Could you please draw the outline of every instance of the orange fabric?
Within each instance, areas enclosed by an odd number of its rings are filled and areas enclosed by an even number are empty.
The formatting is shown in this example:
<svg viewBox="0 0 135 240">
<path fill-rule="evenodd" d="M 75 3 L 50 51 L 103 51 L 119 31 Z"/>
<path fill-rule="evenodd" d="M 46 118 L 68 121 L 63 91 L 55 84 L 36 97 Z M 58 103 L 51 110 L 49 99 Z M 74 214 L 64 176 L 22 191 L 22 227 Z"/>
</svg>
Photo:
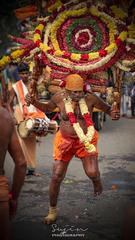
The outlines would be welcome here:
<svg viewBox="0 0 135 240">
<path fill-rule="evenodd" d="M 23 114 L 25 117 L 28 113 L 27 107 L 27 103 L 25 102 L 23 88 L 21 81 L 18 81 L 16 84 L 17 90 L 20 97 L 20 100 L 22 104 L 23 108 Z"/>
<path fill-rule="evenodd" d="M 19 20 L 23 20 L 31 16 L 33 16 L 37 15 L 37 7 L 34 5 L 27 5 L 27 6 L 19 8 L 14 10 L 15 15 Z"/>
<path fill-rule="evenodd" d="M 19 80 L 16 84 L 17 90 L 20 97 L 20 100 L 22 104 L 23 108 L 23 115 L 25 119 L 30 118 L 44 118 L 45 116 L 45 114 L 41 111 L 38 109 L 35 110 L 38 112 L 28 112 L 27 104 L 25 100 L 23 88 L 21 80 L 20 82 Z"/>
<path fill-rule="evenodd" d="M 58 131 L 55 136 L 54 141 L 54 152 L 53 154 L 54 160 L 62 160 L 65 162 L 67 162 L 71 160 L 73 156 L 75 156 L 81 159 L 85 157 L 87 157 L 91 155 L 98 155 L 97 147 L 98 135 L 97 131 L 96 130 L 93 138 L 91 142 L 96 148 L 96 152 L 92 153 L 88 153 L 85 148 L 84 145 L 85 144 L 82 144 L 78 138 L 67 138 L 63 137 L 60 131 Z"/>
<path fill-rule="evenodd" d="M 80 75 L 76 74 L 71 74 L 69 75 L 65 78 L 66 84 L 65 88 L 68 90 L 75 91 L 83 91 L 83 86 L 84 84 L 83 79 Z"/>
<path fill-rule="evenodd" d="M 4 176 L 0 176 L 0 202 L 7 201 L 9 200 L 9 190 L 8 181 L 6 177 Z"/>
<path fill-rule="evenodd" d="M 37 164 L 36 155 L 36 136 L 34 135 L 26 137 L 28 138 L 24 138 L 22 139 L 18 134 L 19 139 L 24 155 L 27 162 L 27 165 L 28 169 L 35 169 Z M 17 120 L 18 123 L 23 120 L 23 116 L 21 111 L 19 105 L 16 105 L 14 115 Z"/>
</svg>

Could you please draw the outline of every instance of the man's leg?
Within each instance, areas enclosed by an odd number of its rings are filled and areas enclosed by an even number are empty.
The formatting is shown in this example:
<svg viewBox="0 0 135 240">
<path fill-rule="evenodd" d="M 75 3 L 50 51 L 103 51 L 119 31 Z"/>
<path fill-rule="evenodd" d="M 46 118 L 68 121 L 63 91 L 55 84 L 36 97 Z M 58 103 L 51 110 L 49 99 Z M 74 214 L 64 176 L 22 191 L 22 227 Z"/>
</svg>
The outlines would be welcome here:
<svg viewBox="0 0 135 240">
<path fill-rule="evenodd" d="M 0 239 L 3 240 L 9 240 L 10 236 L 10 227 L 9 212 L 9 202 L 7 201 L 2 201 L 4 202 L 0 202 L 0 229 L 1 227 L 0 232 Z"/>
<path fill-rule="evenodd" d="M 95 154 L 95 156 L 89 156 L 82 159 L 83 167 L 87 176 L 91 179 L 94 187 L 94 195 L 100 195 L 102 192 L 102 184 L 100 178 L 100 174 L 98 164 L 98 158 Z"/>
<path fill-rule="evenodd" d="M 53 171 L 50 185 L 49 192 L 50 202 L 50 206 L 48 216 L 44 218 L 44 223 L 49 224 L 50 224 L 56 220 L 57 216 L 57 211 L 56 209 L 57 201 L 60 189 L 60 185 L 66 174 L 67 169 L 68 165 L 69 164 L 62 161 L 57 160 L 56 162 L 55 160 L 53 167 Z"/>
<path fill-rule="evenodd" d="M 10 141 L 13 129 L 13 122 L 11 117 L 7 110 L 3 108 L 0 105 L 0 239 L 4 240 L 8 240 L 10 235 L 10 229 L 9 210 L 9 200 L 8 191 L 9 193 L 8 187 L 8 183 L 6 177 L 2 174 L 4 174 L 4 170 L 3 168 L 6 154 L 9 142 Z"/>
<path fill-rule="evenodd" d="M 134 104 L 133 97 L 131 97 L 131 112 L 132 118 L 134 115 Z"/>
<path fill-rule="evenodd" d="M 8 151 L 13 160 L 15 164 L 14 167 L 14 171 L 12 183 L 12 191 L 15 192 L 19 193 L 22 185 L 24 184 L 24 180 L 26 173 L 26 160 L 21 147 L 16 130 L 14 127 L 14 129 L 10 142 L 8 146 Z"/>
</svg>

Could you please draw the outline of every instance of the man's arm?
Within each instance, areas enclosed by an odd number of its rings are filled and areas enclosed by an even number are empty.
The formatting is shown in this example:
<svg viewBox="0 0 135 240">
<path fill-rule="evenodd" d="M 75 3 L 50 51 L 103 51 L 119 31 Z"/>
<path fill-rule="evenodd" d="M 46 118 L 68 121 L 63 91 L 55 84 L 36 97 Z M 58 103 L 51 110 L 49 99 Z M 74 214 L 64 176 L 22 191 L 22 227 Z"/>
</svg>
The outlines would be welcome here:
<svg viewBox="0 0 135 240">
<path fill-rule="evenodd" d="M 111 106 L 104 101 L 99 97 L 94 94 L 93 96 L 94 98 L 94 107 L 98 108 L 99 109 L 107 114 L 111 116 Z"/>
<path fill-rule="evenodd" d="M 113 103 L 113 104 L 112 106 L 103 101 L 102 99 L 97 96 L 94 95 L 95 99 L 94 101 L 95 101 L 94 107 L 98 108 L 99 109 L 107 114 L 111 116 L 112 120 L 118 120 L 120 117 L 120 112 L 118 108 L 117 109 L 117 104 Z"/>
<path fill-rule="evenodd" d="M 14 113 L 12 112 L 14 112 L 13 108 L 14 102 L 14 100 L 16 96 L 16 94 L 13 88 L 11 88 L 11 90 L 9 92 L 9 96 L 8 103 L 10 108 L 10 112 Z"/>
<path fill-rule="evenodd" d="M 55 97 L 55 95 L 46 103 L 41 103 L 41 102 L 36 99 L 38 98 L 33 97 L 28 94 L 27 95 L 25 99 L 28 104 L 32 104 L 33 105 L 37 108 L 43 112 L 52 112 L 57 106 L 57 97 Z"/>
</svg>

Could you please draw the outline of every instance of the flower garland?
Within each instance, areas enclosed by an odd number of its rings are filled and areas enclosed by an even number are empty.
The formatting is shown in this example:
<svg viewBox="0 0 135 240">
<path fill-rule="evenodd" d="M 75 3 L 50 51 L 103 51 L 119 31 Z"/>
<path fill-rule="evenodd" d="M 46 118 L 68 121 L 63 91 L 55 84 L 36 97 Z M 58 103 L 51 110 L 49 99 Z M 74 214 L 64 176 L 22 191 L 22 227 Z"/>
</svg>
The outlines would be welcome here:
<svg viewBox="0 0 135 240">
<path fill-rule="evenodd" d="M 112 11 L 117 18 L 123 19 L 127 17 L 127 13 L 125 12 L 121 9 L 115 5 L 113 5 L 110 7 Z"/>
<path fill-rule="evenodd" d="M 127 37 L 127 31 L 122 31 L 118 37 L 117 28 L 115 22 L 112 17 L 105 13 L 100 11 L 95 7 L 85 8 L 79 9 L 69 10 L 65 10 L 59 14 L 59 16 L 51 23 L 49 23 L 50 19 L 49 15 L 44 21 L 43 21 L 36 27 L 33 40 L 36 45 L 45 53 L 47 57 L 52 63 L 67 69 L 78 71 L 97 71 L 95 70 L 102 67 L 106 67 L 112 58 L 122 46 Z M 71 17 L 75 17 L 83 16 L 89 12 L 95 18 L 100 18 L 102 22 L 106 24 L 109 30 L 109 45 L 107 46 L 103 44 L 105 40 L 103 38 L 102 48 L 98 50 L 86 53 L 78 53 L 74 51 L 70 51 L 66 48 L 63 40 L 64 47 L 62 51 L 60 46 L 59 48 L 58 34 L 58 30 L 61 25 L 63 25 L 66 20 Z M 48 22 L 45 27 L 44 42 L 42 42 L 42 35 L 44 28 L 45 22 Z M 78 41 L 78 36 L 79 35 L 75 34 L 73 41 Z M 91 36 L 87 33 L 89 36 L 89 40 L 87 44 L 92 40 Z M 101 29 L 102 24 L 98 23 Z M 84 30 L 80 29 L 80 33 Z M 82 47 L 85 47 L 85 45 L 82 44 Z M 63 34 L 61 30 L 59 31 Z"/>
<path fill-rule="evenodd" d="M 85 99 L 83 98 L 79 101 L 79 105 L 80 107 L 81 113 L 85 121 L 87 128 L 87 132 L 85 135 L 80 125 L 77 121 L 76 116 L 75 117 L 74 113 L 71 101 L 72 101 L 70 97 L 66 98 L 65 97 L 64 101 L 66 112 L 69 118 L 69 120 L 75 131 L 78 137 L 83 144 L 84 144 L 85 148 L 89 153 L 97 151 L 94 145 L 90 143 L 94 135 L 95 131 L 88 109 L 87 105 L 86 104 Z"/>
<path fill-rule="evenodd" d="M 56 10 L 57 10 L 57 8 L 61 7 L 62 4 L 60 0 L 56 0 L 58 1 L 54 1 L 54 3 L 49 6 L 48 6 L 47 10 L 49 10 L 47 11 L 51 13 Z"/>
<path fill-rule="evenodd" d="M 118 49 L 118 46 L 114 39 L 114 34 L 116 34 L 116 26 L 114 23 L 112 18 L 108 18 L 110 17 L 108 15 L 98 11 L 96 12 L 95 8 L 90 8 L 89 10 L 92 15 L 95 16 L 100 17 L 107 25 L 110 31 L 109 35 L 110 37 L 110 45 L 109 45 L 104 49 L 102 50 L 102 54 L 100 50 L 96 52 L 91 52 L 87 55 L 87 59 L 85 60 L 90 60 L 98 58 L 101 56 L 101 58 L 104 50 L 104 55 L 106 55 L 114 51 L 114 48 Z M 52 25 L 51 30 L 51 36 L 50 34 L 52 45 L 53 45 L 55 50 L 54 50 L 53 54 L 56 56 L 59 56 L 64 57 L 65 53 L 66 55 L 65 51 L 61 51 L 57 40 L 57 36 L 56 34 L 59 28 L 64 21 L 69 17 L 76 16 L 80 16 L 86 13 L 87 9 L 88 8 L 82 8 L 84 9 L 75 10 L 65 11 L 61 13 L 58 19 L 56 19 Z M 76 61 L 80 61 L 83 54 L 75 54 L 71 53 L 70 55 L 69 53 L 69 58 Z M 121 41 L 121 42 L 125 41 L 125 40 L 127 36 L 127 32 L 125 31 L 124 31 L 119 35 L 118 39 L 122 40 Z M 94 11 L 95 9 L 95 13 Z M 113 47 L 112 45 L 113 43 Z"/>
<path fill-rule="evenodd" d="M 25 50 L 23 49 L 20 49 L 16 50 L 13 52 L 8 56 L 3 56 L 0 60 L 0 68 L 2 68 L 6 65 L 13 61 L 14 60 L 18 59 L 18 58 L 22 57 L 22 56 L 25 52 Z"/>
</svg>

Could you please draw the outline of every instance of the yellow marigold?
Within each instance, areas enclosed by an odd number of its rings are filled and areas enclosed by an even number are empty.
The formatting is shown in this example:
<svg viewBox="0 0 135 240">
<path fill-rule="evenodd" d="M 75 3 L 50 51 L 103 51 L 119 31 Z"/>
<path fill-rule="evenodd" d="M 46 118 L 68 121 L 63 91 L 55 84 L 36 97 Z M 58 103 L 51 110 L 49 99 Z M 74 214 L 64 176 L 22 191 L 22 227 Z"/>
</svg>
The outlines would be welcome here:
<svg viewBox="0 0 135 240">
<path fill-rule="evenodd" d="M 49 7 L 48 6 L 48 10 L 47 8 L 48 12 L 52 12 L 61 6 L 61 4 L 62 4 L 60 0 L 57 0 L 54 4 Z"/>
<path fill-rule="evenodd" d="M 39 24 L 36 28 L 35 30 L 40 30 L 41 32 L 44 28 L 44 25 L 43 24 Z"/>
<path fill-rule="evenodd" d="M 60 51 L 59 44 L 56 38 L 54 37 L 56 36 L 52 36 L 51 38 L 52 44 L 54 48 L 56 51 Z"/>
<path fill-rule="evenodd" d="M 0 58 L 0 67 L 4 67 L 4 65 L 8 64 L 11 60 L 9 56 L 3 56 L 1 60 Z"/>
<path fill-rule="evenodd" d="M 123 18 L 127 17 L 127 13 L 125 12 L 120 8 L 119 8 L 115 5 L 114 5 L 110 7 L 115 16 L 121 19 L 125 19 Z"/>
<path fill-rule="evenodd" d="M 124 31 L 120 33 L 119 38 L 123 41 L 125 41 L 127 37 L 127 31 Z"/>
<path fill-rule="evenodd" d="M 99 16 L 100 14 L 100 12 L 98 10 L 95 6 L 91 6 L 89 9 L 90 13 L 95 16 Z"/>
<path fill-rule="evenodd" d="M 109 34 L 109 39 L 110 43 L 113 43 L 115 38 L 114 39 L 114 34 L 115 33 L 111 32 Z"/>
<path fill-rule="evenodd" d="M 54 55 L 59 56 L 61 57 L 63 53 L 61 50 L 56 50 L 54 53 Z"/>
<path fill-rule="evenodd" d="M 49 51 L 47 50 L 51 49 L 46 45 L 42 43 L 41 42 L 39 46 L 40 48 L 43 52 Z"/>
<path fill-rule="evenodd" d="M 69 11 L 69 16 L 79 16 L 84 14 L 85 12 L 86 14 L 87 9 L 85 6 L 84 8 L 75 10 Z"/>
<path fill-rule="evenodd" d="M 114 23 L 109 21 L 108 25 L 107 23 L 109 29 L 112 30 L 112 29 L 116 29 L 116 24 L 114 24 Z"/>
<path fill-rule="evenodd" d="M 89 55 L 89 60 L 95 59 L 99 57 L 99 53 L 98 52 L 95 52 L 87 54 Z"/>
<path fill-rule="evenodd" d="M 14 59 L 16 59 L 21 56 L 24 52 L 24 50 L 22 49 L 18 50 L 17 50 L 11 53 L 11 57 Z"/>
<path fill-rule="evenodd" d="M 71 59 L 76 61 L 80 60 L 81 56 L 80 54 L 72 53 L 71 55 Z"/>
<path fill-rule="evenodd" d="M 129 38 L 135 38 L 135 24 L 133 22 L 132 24 L 128 26 L 128 32 Z"/>
<path fill-rule="evenodd" d="M 110 45 L 105 48 L 105 49 L 108 53 L 108 54 L 114 51 L 117 47 L 116 43 L 111 43 Z"/>
<path fill-rule="evenodd" d="M 34 40 L 35 43 L 36 41 L 41 39 L 40 34 L 34 34 L 33 40 Z"/>
</svg>

